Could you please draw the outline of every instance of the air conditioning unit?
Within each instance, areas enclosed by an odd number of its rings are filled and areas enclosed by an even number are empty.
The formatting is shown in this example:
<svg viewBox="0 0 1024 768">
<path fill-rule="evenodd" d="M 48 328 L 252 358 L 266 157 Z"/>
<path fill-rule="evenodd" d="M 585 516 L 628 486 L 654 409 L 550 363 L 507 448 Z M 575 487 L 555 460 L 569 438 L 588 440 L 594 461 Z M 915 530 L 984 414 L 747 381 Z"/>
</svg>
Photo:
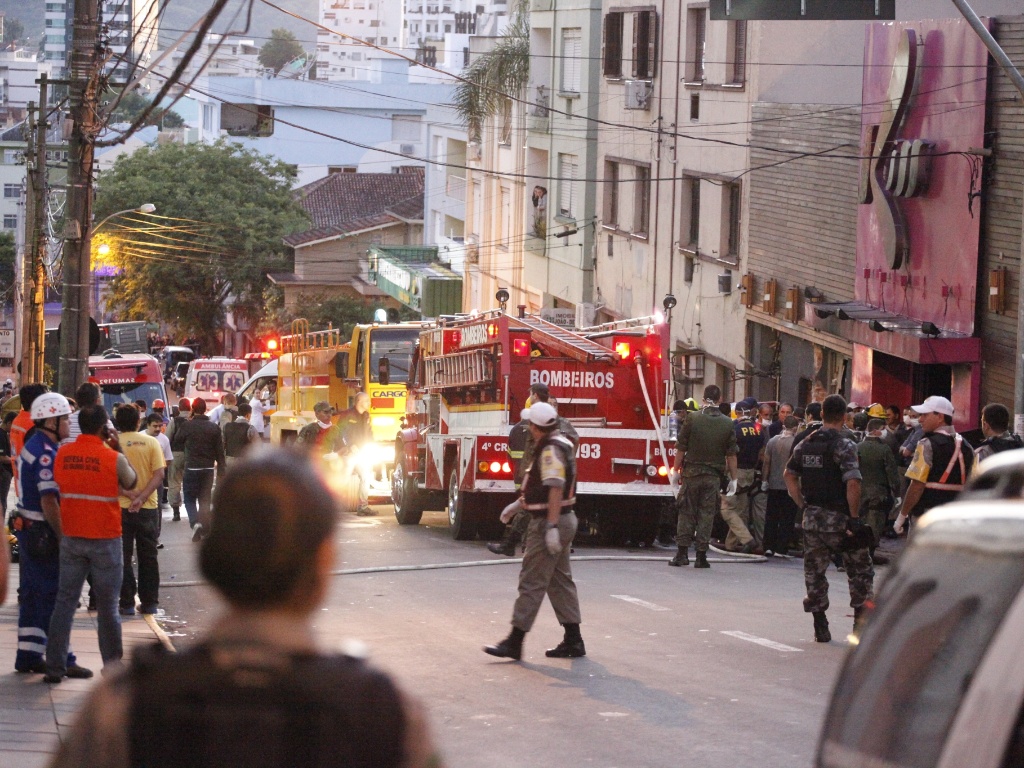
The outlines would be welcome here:
<svg viewBox="0 0 1024 768">
<path fill-rule="evenodd" d="M 594 303 L 578 303 L 575 308 L 575 324 L 576 328 L 587 328 L 593 326 L 596 312 Z"/>
<path fill-rule="evenodd" d="M 649 82 L 641 80 L 627 80 L 625 83 L 625 109 L 630 110 L 648 110 L 650 105 L 651 85 Z"/>
<path fill-rule="evenodd" d="M 415 150 L 415 146 L 412 144 L 400 144 L 400 153 L 405 155 L 409 155 L 413 154 Z"/>
</svg>

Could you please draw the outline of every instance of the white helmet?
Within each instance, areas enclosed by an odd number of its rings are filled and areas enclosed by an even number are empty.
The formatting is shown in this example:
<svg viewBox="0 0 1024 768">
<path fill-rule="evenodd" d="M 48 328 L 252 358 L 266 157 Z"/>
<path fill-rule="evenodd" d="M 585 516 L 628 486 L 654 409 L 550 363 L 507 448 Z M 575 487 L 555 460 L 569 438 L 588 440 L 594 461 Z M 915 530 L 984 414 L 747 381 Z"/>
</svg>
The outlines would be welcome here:
<svg viewBox="0 0 1024 768">
<path fill-rule="evenodd" d="M 53 392 L 48 392 L 38 396 L 33 402 L 31 407 L 30 414 L 33 421 L 44 420 L 50 418 L 71 414 L 72 409 L 68 400 L 63 395 Z"/>
<path fill-rule="evenodd" d="M 548 403 L 542 402 L 532 403 L 529 409 L 524 409 L 521 413 L 521 417 L 528 420 L 532 423 L 539 427 L 546 428 L 550 427 L 556 424 L 558 418 L 556 409 Z"/>
</svg>

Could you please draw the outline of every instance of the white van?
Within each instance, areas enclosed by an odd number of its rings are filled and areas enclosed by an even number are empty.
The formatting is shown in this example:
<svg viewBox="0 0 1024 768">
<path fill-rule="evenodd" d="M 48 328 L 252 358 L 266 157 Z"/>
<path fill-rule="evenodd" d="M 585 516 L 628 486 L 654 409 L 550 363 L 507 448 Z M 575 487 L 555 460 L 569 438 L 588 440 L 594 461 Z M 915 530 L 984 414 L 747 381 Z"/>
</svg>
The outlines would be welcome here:
<svg viewBox="0 0 1024 768">
<path fill-rule="evenodd" d="M 183 396 L 192 402 L 201 397 L 206 402 L 208 411 L 219 404 L 222 396 L 239 390 L 245 381 L 248 371 L 247 361 L 240 359 L 232 359 L 224 357 L 194 359 L 189 365 Z"/>
</svg>

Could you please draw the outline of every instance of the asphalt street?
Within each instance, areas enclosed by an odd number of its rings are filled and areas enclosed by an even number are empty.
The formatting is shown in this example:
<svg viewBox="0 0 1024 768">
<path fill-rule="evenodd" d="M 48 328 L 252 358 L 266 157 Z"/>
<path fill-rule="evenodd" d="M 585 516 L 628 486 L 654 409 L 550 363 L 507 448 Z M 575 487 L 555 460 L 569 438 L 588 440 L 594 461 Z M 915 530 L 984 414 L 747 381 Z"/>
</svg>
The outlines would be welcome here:
<svg viewBox="0 0 1024 768">
<path fill-rule="evenodd" d="M 818 730 L 853 620 L 844 575 L 830 569 L 832 644 L 814 643 L 810 617 L 802 612 L 802 560 L 713 563 L 710 570 L 667 568 L 668 552 L 578 547 L 573 567 L 581 599 L 587 657 L 574 660 L 547 659 L 543 652 L 561 640 L 561 630 L 546 602 L 527 640 L 523 662 L 502 661 L 482 653 L 482 647 L 507 635 L 518 572 L 518 561 L 488 553 L 483 542 L 453 542 L 444 513 L 426 513 L 420 526 L 399 527 L 387 506 L 374 518 L 346 517 L 339 531 L 339 570 L 367 572 L 338 574 L 315 626 L 326 647 L 364 647 L 374 663 L 391 672 L 428 707 L 435 735 L 448 766 L 695 766 L 721 768 L 812 765 Z M 200 580 L 186 523 L 166 522 L 161 553 L 163 625 L 175 643 L 183 646 L 204 630 L 221 609 L 215 595 Z"/>
</svg>

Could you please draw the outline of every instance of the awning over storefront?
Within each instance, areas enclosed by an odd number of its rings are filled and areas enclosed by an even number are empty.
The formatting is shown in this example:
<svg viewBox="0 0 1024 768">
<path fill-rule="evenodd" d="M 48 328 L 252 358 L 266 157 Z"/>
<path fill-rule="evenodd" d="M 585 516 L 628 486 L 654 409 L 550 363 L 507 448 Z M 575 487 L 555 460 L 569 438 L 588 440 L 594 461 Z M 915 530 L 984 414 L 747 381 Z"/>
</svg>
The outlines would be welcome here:
<svg viewBox="0 0 1024 768">
<path fill-rule="evenodd" d="M 462 277 L 437 260 L 437 247 L 372 247 L 370 251 L 370 277 L 383 292 L 426 317 L 436 317 L 442 315 L 462 312 Z"/>
<path fill-rule="evenodd" d="M 837 335 L 861 345 L 917 363 L 930 364 L 935 363 L 948 364 L 976 362 L 980 360 L 980 338 L 943 330 L 933 323 L 856 301 L 806 303 L 805 308 L 805 319 L 809 325 L 819 330 Z"/>
</svg>

